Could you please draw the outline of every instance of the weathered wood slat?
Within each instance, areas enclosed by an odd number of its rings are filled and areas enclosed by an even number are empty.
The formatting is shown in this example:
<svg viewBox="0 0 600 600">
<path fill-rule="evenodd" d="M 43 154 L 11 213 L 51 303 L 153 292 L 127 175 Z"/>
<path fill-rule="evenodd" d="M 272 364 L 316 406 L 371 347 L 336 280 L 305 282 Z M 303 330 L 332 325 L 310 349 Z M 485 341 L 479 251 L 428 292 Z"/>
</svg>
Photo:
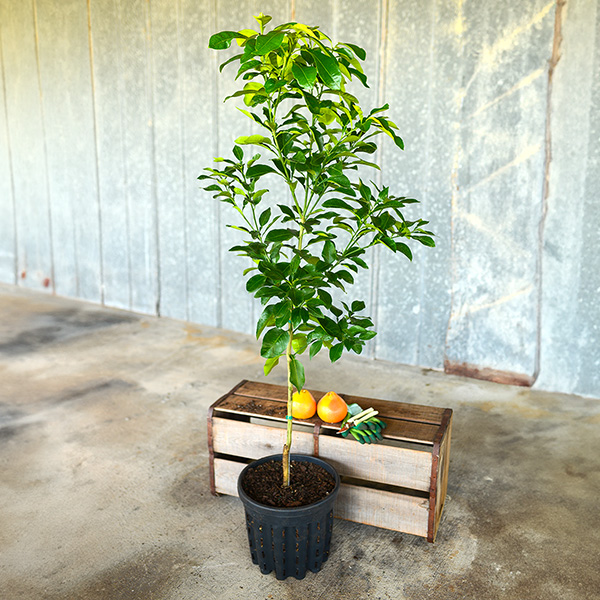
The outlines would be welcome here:
<svg viewBox="0 0 600 600">
<path fill-rule="evenodd" d="M 442 442 L 440 446 L 440 450 L 438 478 L 437 482 L 433 537 L 435 539 L 439 525 L 445 501 L 448 479 L 450 454 L 451 434 L 452 425 L 450 421 Z"/>
<path fill-rule="evenodd" d="M 286 421 L 287 407 L 285 402 L 278 400 L 256 399 L 232 394 L 218 405 L 214 410 L 225 412 L 255 416 L 265 416 L 280 421 Z M 390 439 L 427 444 L 432 444 L 439 426 L 409 421 L 386 418 L 386 427 L 383 433 L 386 439 Z M 336 432 L 339 428 L 339 424 L 324 423 L 317 416 L 307 419 L 294 421 L 314 425 L 318 424 L 323 428 Z"/>
<path fill-rule="evenodd" d="M 352 440 L 329 436 L 320 436 L 319 441 L 319 456 L 332 464 L 340 475 L 352 477 L 396 486 L 425 491 L 429 490 L 432 457 L 430 452 L 401 448 L 379 444 L 371 444 L 367 451 L 364 446 Z"/>
<path fill-rule="evenodd" d="M 423 537 L 427 535 L 428 500 L 419 497 L 342 483 L 334 511 L 334 515 L 339 518 L 393 530 L 405 532 Z M 216 492 L 223 494 L 237 496 L 237 479 L 245 464 L 216 457 L 214 463 L 216 482 Z"/>
<path fill-rule="evenodd" d="M 401 402 L 389 401 L 368 398 L 346 394 L 340 394 L 348 404 L 357 403 L 364 408 L 372 407 L 379 411 L 382 417 L 403 419 L 439 425 L 442 421 L 444 409 Z M 287 392 L 284 387 L 272 384 L 248 381 L 238 389 L 237 394 L 256 398 L 287 401 Z M 325 392 L 310 390 L 317 402 Z"/>
<path fill-rule="evenodd" d="M 427 537 L 427 500 L 422 498 L 365 487 L 343 484 L 342 483 L 334 511 L 335 516 L 348 520 L 393 530 L 400 531 L 423 537 Z"/>
<path fill-rule="evenodd" d="M 431 470 L 431 453 L 427 452 L 376 444 L 372 445 L 367 453 L 362 446 L 354 441 L 330 436 L 319 436 L 319 456 L 332 464 L 341 475 L 374 481 L 385 484 L 425 491 L 429 491 Z M 266 455 L 281 453 L 286 437 L 286 430 L 256 424 L 214 417 L 212 422 L 213 432 L 213 452 L 255 459 Z M 292 452 L 303 454 L 312 454 L 314 446 L 313 433 L 294 432 Z"/>
<path fill-rule="evenodd" d="M 227 454 L 249 458 L 256 459 L 267 455 L 281 453 L 286 437 L 286 430 L 238 421 L 213 417 L 213 448 L 215 453 Z M 311 433 L 295 432 L 293 441 L 294 445 L 293 451 L 302 454 L 313 454 L 313 437 Z"/>
</svg>

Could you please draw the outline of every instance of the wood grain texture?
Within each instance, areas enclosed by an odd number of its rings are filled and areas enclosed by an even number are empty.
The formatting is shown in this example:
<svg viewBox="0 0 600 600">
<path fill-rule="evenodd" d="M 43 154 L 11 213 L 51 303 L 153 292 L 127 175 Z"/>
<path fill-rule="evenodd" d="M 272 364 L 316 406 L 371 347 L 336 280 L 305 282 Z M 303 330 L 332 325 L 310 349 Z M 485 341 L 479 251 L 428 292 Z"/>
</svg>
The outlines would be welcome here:
<svg viewBox="0 0 600 600">
<path fill-rule="evenodd" d="M 212 421 L 213 445 L 213 452 L 255 459 L 272 454 L 281 453 L 286 437 L 285 429 L 274 428 L 261 425 L 214 417 Z M 312 454 L 313 446 L 313 437 L 311 433 L 295 432 L 293 443 L 293 452 L 304 454 Z"/>
<path fill-rule="evenodd" d="M 350 395 L 341 393 L 342 398 L 349 404 L 357 403 L 364 408 L 372 406 L 380 411 L 381 417 L 397 418 L 436 425 L 440 424 L 443 417 L 444 409 L 440 408 L 399 402 L 381 400 Z M 236 391 L 237 395 L 282 401 L 287 401 L 287 392 L 284 387 L 272 384 L 248 381 Z M 323 396 L 325 392 L 310 390 L 317 402 Z"/>
<path fill-rule="evenodd" d="M 407 533 L 423 537 L 427 536 L 427 501 L 421 498 L 359 486 L 342 484 L 340 490 L 334 511 L 336 517 L 369 525 Z"/>
<path fill-rule="evenodd" d="M 434 523 L 432 541 L 435 541 L 441 518 L 443 509 L 445 503 L 447 491 L 450 456 L 450 451 L 452 427 L 452 418 L 450 418 L 448 424 L 446 432 L 440 445 L 439 468 L 436 489 Z"/>
<path fill-rule="evenodd" d="M 342 483 L 334 510 L 334 516 L 343 519 L 411 534 L 423 537 L 427 536 L 427 501 L 422 498 L 359 486 Z M 241 471 L 246 465 L 242 463 L 216 458 L 214 462 L 215 466 L 216 492 L 237 497 L 237 480 Z"/>
<path fill-rule="evenodd" d="M 431 445 L 439 426 L 402 419 L 400 410 L 396 409 L 395 413 L 389 412 L 385 414 L 381 411 L 379 417 L 385 418 L 386 426 L 382 433 L 385 439 L 412 442 Z M 242 414 L 249 416 L 265 416 L 271 419 L 285 422 L 287 413 L 287 403 L 282 400 L 270 400 L 262 399 L 254 400 L 245 396 L 232 394 L 218 405 L 217 412 L 224 412 Z M 309 419 L 295 420 L 295 422 L 307 423 L 313 425 L 317 425 L 323 429 L 335 432 L 339 430 L 339 424 L 331 424 L 322 421 L 317 415 Z M 372 406 L 377 401 L 373 401 L 367 406 Z"/>
</svg>

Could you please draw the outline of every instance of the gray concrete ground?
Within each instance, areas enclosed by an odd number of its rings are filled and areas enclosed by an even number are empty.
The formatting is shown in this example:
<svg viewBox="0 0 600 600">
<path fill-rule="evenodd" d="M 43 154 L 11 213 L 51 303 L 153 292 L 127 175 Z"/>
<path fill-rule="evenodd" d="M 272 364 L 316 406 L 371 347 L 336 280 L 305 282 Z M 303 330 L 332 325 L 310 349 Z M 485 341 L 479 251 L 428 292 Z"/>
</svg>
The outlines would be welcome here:
<svg viewBox="0 0 600 600">
<path fill-rule="evenodd" d="M 447 376 L 441 373 L 348 357 L 333 366 L 319 356 L 307 368 L 310 387 L 450 407 L 455 411 L 447 506 L 435 545 L 413 536 L 336 520 L 331 557 L 319 574 L 308 573 L 304 580 L 276 581 L 274 574 L 263 576 L 249 558 L 241 504 L 237 498 L 210 496 L 208 480 L 206 416 L 208 406 L 241 379 L 264 380 L 256 341 L 248 337 L 173 320 L 145 317 L 0 285 L 0 599 L 90 600 L 281 599 L 450 599 L 563 600 L 600 598 L 599 550 L 600 444 L 600 400 L 546 393 Z M 283 383 L 283 370 L 270 375 L 269 381 Z"/>
</svg>

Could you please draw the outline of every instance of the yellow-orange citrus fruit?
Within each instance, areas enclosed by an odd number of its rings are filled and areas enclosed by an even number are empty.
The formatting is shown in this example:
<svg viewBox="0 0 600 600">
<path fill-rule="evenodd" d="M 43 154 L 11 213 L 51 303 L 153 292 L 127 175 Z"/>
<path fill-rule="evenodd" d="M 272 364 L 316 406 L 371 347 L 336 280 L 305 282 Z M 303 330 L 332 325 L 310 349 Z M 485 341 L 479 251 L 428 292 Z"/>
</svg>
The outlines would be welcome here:
<svg viewBox="0 0 600 600">
<path fill-rule="evenodd" d="M 320 399 L 317 405 L 317 415 L 324 421 L 330 423 L 336 423 L 342 421 L 346 415 L 348 410 L 346 403 L 337 393 L 330 391 Z"/>
<path fill-rule="evenodd" d="M 316 409 L 316 403 L 311 393 L 308 390 L 304 389 L 299 392 L 294 392 L 292 398 L 292 417 L 299 419 L 306 419 L 314 416 Z"/>
</svg>

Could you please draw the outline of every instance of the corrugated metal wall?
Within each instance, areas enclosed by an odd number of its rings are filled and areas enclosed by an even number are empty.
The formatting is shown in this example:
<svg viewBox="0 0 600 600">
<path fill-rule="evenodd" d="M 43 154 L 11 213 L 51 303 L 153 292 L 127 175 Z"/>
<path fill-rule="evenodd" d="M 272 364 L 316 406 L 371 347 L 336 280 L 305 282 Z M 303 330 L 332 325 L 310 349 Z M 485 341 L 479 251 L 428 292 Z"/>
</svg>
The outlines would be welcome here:
<svg viewBox="0 0 600 600">
<path fill-rule="evenodd" d="M 370 346 L 370 355 L 381 359 L 532 383 L 553 390 L 600 395 L 600 233 L 600 37 L 598 0 L 536 0 L 485 2 L 470 0 L 265 0 L 0 0 L 0 281 L 142 312 L 165 315 L 246 332 L 253 331 L 258 308 L 244 291 L 243 261 L 227 252 L 237 235 L 223 225 L 233 217 L 198 188 L 197 176 L 214 156 L 229 153 L 233 139 L 251 128 L 245 118 L 222 100 L 232 88 L 231 73 L 217 76 L 218 56 L 206 47 L 211 32 L 249 26 L 258 12 L 319 25 L 335 38 L 357 43 L 367 48 L 370 88 L 360 93 L 367 106 L 388 102 L 408 149 L 400 155 L 385 143 L 377 156 L 385 182 L 394 189 L 423 200 L 419 212 L 428 217 L 437 236 L 437 250 L 418 249 L 413 263 L 383 252 L 373 252 L 373 268 L 359 279 L 357 294 L 368 301 L 380 333 Z"/>
</svg>

